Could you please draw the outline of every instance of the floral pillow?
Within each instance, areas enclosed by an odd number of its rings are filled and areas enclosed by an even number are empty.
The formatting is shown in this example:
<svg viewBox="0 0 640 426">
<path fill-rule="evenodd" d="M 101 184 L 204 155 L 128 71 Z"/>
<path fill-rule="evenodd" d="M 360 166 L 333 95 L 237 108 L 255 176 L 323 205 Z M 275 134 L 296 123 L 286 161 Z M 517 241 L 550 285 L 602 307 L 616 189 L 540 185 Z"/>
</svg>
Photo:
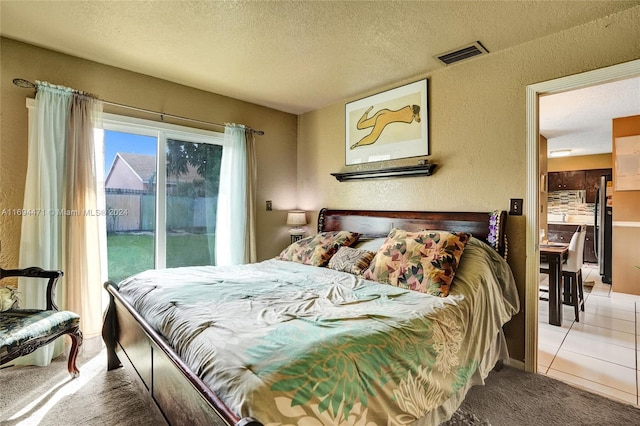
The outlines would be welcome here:
<svg viewBox="0 0 640 426">
<path fill-rule="evenodd" d="M 314 236 L 307 237 L 293 243 L 280 253 L 278 259 L 300 263 L 315 266 L 325 266 L 337 250 L 342 246 L 349 246 L 356 242 L 360 234 L 347 231 L 333 231 L 320 233 Z"/>
<path fill-rule="evenodd" d="M 358 275 L 362 274 L 369 266 L 376 253 L 371 251 L 359 249 L 344 246 L 339 248 L 335 255 L 332 256 L 328 264 L 328 268 L 353 274 Z"/>
<path fill-rule="evenodd" d="M 446 297 L 449 293 L 450 287 L 464 249 L 471 236 L 469 233 L 426 230 L 418 232 L 410 232 L 394 228 L 389 234 L 385 242 L 376 254 L 369 267 L 364 274 L 364 278 L 437 296 Z"/>
</svg>

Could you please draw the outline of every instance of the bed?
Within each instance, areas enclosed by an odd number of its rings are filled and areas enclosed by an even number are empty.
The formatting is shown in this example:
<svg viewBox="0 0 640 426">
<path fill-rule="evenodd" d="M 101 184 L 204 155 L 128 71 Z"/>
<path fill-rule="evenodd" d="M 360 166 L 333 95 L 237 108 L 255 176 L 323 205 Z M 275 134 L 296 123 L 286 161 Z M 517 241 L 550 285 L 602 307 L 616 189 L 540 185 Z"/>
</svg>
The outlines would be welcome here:
<svg viewBox="0 0 640 426">
<path fill-rule="evenodd" d="M 352 424 L 425 425 L 438 424 L 453 415 L 471 386 L 481 384 L 493 367 L 508 356 L 502 326 L 519 310 L 516 286 L 506 260 L 505 212 L 425 212 L 342 210 L 321 209 L 318 220 L 318 234 L 286 248 L 278 258 L 236 267 L 191 267 L 145 271 L 119 283 L 105 282 L 111 301 L 104 318 L 103 337 L 107 347 L 108 370 L 124 365 L 170 424 L 234 425 L 327 424 Z M 415 265 L 386 268 L 401 246 L 407 253 L 415 240 L 423 244 L 425 237 L 428 244 L 442 240 L 447 254 L 427 261 L 416 282 Z M 306 241 L 349 235 L 317 259 L 302 253 Z M 422 280 L 430 270 L 445 281 Z M 447 263 L 455 265 L 454 272 L 449 276 Z M 412 277 L 388 284 L 394 277 Z M 461 248 L 445 242 L 445 235 Z M 402 275 L 407 267 L 414 272 Z M 367 264 L 357 263 L 366 256 Z M 428 281 L 430 288 L 419 288 Z M 355 253 L 358 262 L 350 262 Z"/>
</svg>

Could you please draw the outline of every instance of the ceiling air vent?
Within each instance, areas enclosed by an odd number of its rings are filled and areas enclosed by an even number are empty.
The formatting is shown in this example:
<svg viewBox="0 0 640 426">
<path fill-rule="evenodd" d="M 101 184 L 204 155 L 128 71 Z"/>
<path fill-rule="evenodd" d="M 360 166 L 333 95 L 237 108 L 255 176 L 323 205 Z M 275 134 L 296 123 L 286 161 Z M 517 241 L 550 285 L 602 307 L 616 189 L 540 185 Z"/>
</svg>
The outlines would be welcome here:
<svg viewBox="0 0 640 426">
<path fill-rule="evenodd" d="M 436 57 L 445 64 L 448 65 L 464 60 L 468 59 L 472 57 L 485 54 L 490 52 L 479 42 L 481 41 L 477 41 L 472 44 L 459 49 L 441 54 Z"/>
</svg>

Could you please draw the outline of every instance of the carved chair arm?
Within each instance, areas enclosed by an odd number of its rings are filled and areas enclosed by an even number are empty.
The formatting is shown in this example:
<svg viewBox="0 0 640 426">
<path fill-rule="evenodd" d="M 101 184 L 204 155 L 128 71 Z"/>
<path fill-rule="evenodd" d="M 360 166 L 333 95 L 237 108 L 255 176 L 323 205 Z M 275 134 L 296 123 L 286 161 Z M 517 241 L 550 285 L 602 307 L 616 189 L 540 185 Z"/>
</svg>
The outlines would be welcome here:
<svg viewBox="0 0 640 426">
<path fill-rule="evenodd" d="M 19 277 L 42 278 L 48 279 L 46 295 L 46 310 L 59 310 L 55 302 L 55 292 L 58 279 L 63 276 L 63 271 L 54 271 L 44 270 L 38 267 L 31 267 L 23 269 L 15 269 L 7 270 L 0 268 L 0 279 L 7 277 Z"/>
</svg>

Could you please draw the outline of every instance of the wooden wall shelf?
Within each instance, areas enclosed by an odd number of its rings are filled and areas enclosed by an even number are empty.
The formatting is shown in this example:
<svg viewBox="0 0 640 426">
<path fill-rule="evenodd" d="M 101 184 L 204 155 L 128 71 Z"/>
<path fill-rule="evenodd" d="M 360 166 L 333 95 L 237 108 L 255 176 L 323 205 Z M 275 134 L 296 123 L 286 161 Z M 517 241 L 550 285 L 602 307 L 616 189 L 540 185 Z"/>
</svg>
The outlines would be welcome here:
<svg viewBox="0 0 640 426">
<path fill-rule="evenodd" d="M 406 166 L 375 170 L 366 170 L 349 172 L 335 173 L 331 173 L 337 180 L 341 182 L 349 180 L 385 178 L 396 177 L 427 176 L 432 174 L 437 165 L 430 163 L 425 164 Z"/>
</svg>

